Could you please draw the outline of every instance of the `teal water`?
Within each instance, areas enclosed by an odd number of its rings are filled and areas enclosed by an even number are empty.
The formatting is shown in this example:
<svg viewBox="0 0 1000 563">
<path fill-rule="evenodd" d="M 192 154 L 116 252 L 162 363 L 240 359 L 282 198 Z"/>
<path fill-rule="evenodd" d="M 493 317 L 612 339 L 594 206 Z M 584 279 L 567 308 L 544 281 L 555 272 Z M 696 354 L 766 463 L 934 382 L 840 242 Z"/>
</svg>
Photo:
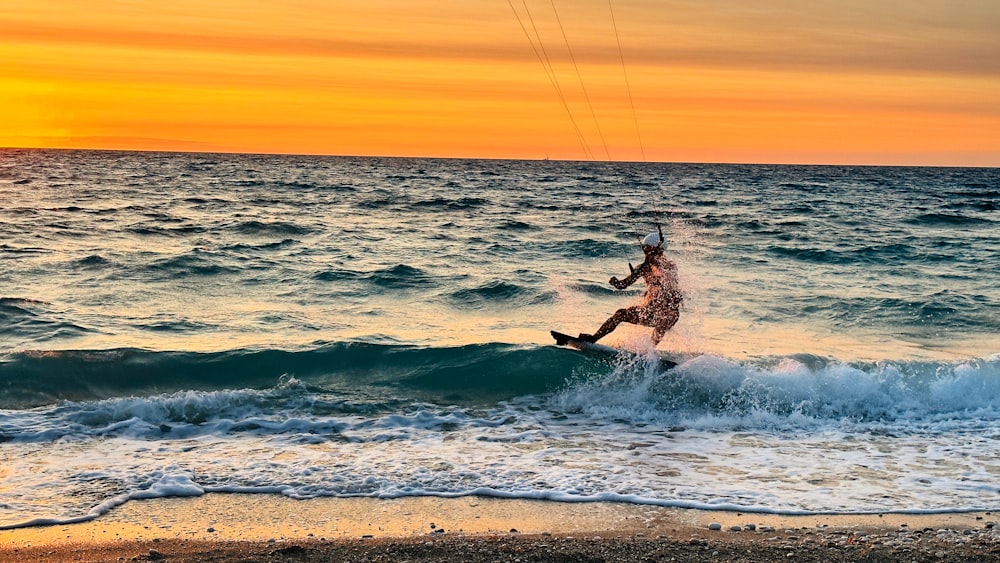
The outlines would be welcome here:
<svg viewBox="0 0 1000 563">
<path fill-rule="evenodd" d="M 542 162 L 4 150 L 0 152 L 0 476 L 0 526 L 91 518 L 130 499 L 216 491 L 279 492 L 292 496 L 494 495 L 561 500 L 603 500 L 780 512 L 864 512 L 996 509 L 1000 503 L 996 439 L 1000 436 L 1000 285 L 1000 170 L 986 169 Z M 552 346 L 547 331 L 588 332 L 642 291 L 615 292 L 606 281 L 642 259 L 635 241 L 661 224 L 687 296 L 681 320 L 658 349 L 680 365 L 665 372 L 649 354 L 648 330 L 625 326 L 607 341 L 640 354 L 600 360 Z"/>
</svg>

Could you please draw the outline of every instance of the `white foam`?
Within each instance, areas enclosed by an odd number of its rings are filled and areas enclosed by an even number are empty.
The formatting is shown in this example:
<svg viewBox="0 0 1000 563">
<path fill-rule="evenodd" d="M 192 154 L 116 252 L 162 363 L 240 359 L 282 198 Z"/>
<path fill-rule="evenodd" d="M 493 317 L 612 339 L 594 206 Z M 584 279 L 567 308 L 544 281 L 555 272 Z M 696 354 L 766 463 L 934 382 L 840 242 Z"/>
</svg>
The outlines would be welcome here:
<svg viewBox="0 0 1000 563">
<path fill-rule="evenodd" d="M 313 413 L 308 405 L 331 403 L 330 396 L 287 397 L 282 390 L 199 392 L 76 404 L 2 416 L 2 433 L 19 435 L 2 448 L 4 505 L 0 506 L 0 525 L 13 526 L 73 522 L 96 517 L 131 499 L 197 495 L 209 492 L 281 493 L 298 499 L 325 496 L 459 496 L 472 494 L 567 501 L 609 501 L 794 514 L 997 510 L 1000 498 L 996 480 L 996 444 L 1000 434 L 1000 394 L 996 359 L 945 365 L 852 365 L 812 358 L 783 358 L 744 364 L 710 356 L 698 356 L 665 373 L 643 359 L 624 361 L 605 376 L 578 382 L 550 397 L 526 397 L 489 409 L 444 408 L 418 404 L 390 413 L 362 416 Z"/>
</svg>

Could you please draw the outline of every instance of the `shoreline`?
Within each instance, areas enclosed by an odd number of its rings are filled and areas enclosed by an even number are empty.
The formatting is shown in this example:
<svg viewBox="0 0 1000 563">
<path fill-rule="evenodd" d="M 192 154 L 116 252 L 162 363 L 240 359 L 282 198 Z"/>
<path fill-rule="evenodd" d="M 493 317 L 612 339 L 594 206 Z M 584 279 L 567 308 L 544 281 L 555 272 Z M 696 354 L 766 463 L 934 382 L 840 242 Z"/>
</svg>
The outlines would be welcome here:
<svg viewBox="0 0 1000 563">
<path fill-rule="evenodd" d="M 477 497 L 410 497 L 394 499 L 344 498 L 293 499 L 273 494 L 212 493 L 200 496 L 131 501 L 89 522 L 0 530 L 0 562 L 35 560 L 58 561 L 158 560 L 173 561 L 282 561 L 292 558 L 315 561 L 360 560 L 469 561 L 528 560 L 620 560 L 761 561 L 787 557 L 799 561 L 847 561 L 905 557 L 920 561 L 971 561 L 1000 559 L 1000 513 L 982 512 L 969 513 L 795 516 L 661 507 L 604 502 L 580 503 Z"/>
</svg>

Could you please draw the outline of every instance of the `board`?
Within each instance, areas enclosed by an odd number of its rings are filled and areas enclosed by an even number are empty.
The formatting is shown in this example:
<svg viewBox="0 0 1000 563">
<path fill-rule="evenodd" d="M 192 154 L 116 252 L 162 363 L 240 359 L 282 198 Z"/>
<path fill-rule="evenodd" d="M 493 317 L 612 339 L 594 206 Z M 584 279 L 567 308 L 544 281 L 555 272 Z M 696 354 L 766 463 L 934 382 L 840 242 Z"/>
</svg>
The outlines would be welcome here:
<svg viewBox="0 0 1000 563">
<path fill-rule="evenodd" d="M 615 348 L 601 344 L 587 341 L 562 333 L 553 330 L 549 332 L 555 340 L 557 345 L 569 347 L 581 351 L 596 352 L 611 355 L 618 355 L 621 351 Z"/>
<path fill-rule="evenodd" d="M 587 341 L 559 332 L 553 330 L 549 332 L 556 341 L 556 345 L 568 347 L 582 352 L 600 356 L 615 357 L 625 354 L 639 356 L 634 352 L 628 351 L 597 343 Z M 671 369 L 677 365 L 677 363 L 661 356 L 659 360 L 662 369 Z"/>
</svg>

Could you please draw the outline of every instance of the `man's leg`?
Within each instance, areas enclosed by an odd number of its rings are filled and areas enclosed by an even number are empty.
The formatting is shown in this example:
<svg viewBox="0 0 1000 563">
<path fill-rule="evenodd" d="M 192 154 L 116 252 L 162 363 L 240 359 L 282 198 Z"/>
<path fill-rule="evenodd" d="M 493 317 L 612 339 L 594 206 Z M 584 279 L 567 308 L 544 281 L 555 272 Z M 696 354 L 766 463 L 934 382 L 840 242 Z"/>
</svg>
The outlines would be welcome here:
<svg viewBox="0 0 1000 563">
<path fill-rule="evenodd" d="M 593 335 L 580 334 L 579 338 L 586 341 L 595 342 L 614 331 L 620 323 L 625 322 L 636 324 L 642 324 L 640 312 L 638 307 L 630 307 L 617 310 Z"/>
<path fill-rule="evenodd" d="M 675 325 L 679 318 L 679 311 L 675 309 L 669 309 L 655 326 L 652 338 L 654 346 L 659 343 L 667 331 L 668 331 Z"/>
</svg>

